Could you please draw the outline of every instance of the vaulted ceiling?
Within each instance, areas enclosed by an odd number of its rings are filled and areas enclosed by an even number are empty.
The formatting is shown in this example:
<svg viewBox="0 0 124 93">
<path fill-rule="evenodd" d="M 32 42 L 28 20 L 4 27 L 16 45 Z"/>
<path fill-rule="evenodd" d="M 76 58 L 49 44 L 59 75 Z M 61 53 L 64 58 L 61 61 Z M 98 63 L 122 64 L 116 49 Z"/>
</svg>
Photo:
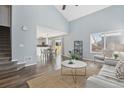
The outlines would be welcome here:
<svg viewBox="0 0 124 93">
<path fill-rule="evenodd" d="M 79 18 L 90 14 L 103 9 L 112 6 L 110 5 L 77 5 L 79 6 L 71 5 L 67 5 L 64 11 L 62 8 L 62 5 L 55 5 L 55 7 L 68 21 L 72 21 Z"/>
</svg>

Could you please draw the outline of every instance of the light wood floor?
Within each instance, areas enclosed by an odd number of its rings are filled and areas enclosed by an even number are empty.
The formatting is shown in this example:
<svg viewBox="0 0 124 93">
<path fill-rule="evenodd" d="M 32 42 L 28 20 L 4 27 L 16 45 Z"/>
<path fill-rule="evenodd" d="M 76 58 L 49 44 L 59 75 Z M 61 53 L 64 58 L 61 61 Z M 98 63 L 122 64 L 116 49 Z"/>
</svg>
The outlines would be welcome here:
<svg viewBox="0 0 124 93">
<path fill-rule="evenodd" d="M 19 70 L 18 76 L 19 74 L 19 78 L 15 80 L 16 79 L 14 79 L 10 81 L 5 83 L 10 83 L 10 86 L 6 86 L 8 87 L 23 88 L 28 88 L 29 87 L 26 82 L 27 81 L 29 80 L 40 76 L 47 72 L 52 71 L 53 73 L 54 69 L 54 66 L 55 68 L 54 63 L 56 62 L 50 62 L 50 61 L 44 64 L 40 63 L 40 62 L 36 65 L 34 65 L 26 67 L 20 71 Z M 101 64 L 97 64 L 96 62 L 95 66 L 96 64 L 96 69 L 95 67 L 93 71 L 92 69 L 92 74 L 90 75 L 95 74 L 97 74 L 101 68 Z M 86 62 L 90 65 L 88 66 L 92 66 L 93 62 L 89 61 L 84 61 Z M 17 82 L 15 81 L 19 82 L 13 85 L 15 86 L 11 85 L 12 82 Z M 64 58 L 63 60 L 65 60 Z"/>
</svg>

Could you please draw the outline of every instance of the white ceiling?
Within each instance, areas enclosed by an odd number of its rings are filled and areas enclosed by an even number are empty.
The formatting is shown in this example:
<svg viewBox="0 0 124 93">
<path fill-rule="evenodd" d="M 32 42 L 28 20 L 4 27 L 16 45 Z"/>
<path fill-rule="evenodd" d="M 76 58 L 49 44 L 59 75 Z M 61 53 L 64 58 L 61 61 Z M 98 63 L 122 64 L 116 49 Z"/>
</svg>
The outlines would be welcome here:
<svg viewBox="0 0 124 93">
<path fill-rule="evenodd" d="M 77 6 L 73 5 L 67 5 L 65 10 L 62 10 L 62 5 L 55 5 L 56 9 L 69 21 L 71 21 L 79 18 L 90 14 L 103 9 L 112 6 L 110 5 L 81 5 Z"/>
</svg>

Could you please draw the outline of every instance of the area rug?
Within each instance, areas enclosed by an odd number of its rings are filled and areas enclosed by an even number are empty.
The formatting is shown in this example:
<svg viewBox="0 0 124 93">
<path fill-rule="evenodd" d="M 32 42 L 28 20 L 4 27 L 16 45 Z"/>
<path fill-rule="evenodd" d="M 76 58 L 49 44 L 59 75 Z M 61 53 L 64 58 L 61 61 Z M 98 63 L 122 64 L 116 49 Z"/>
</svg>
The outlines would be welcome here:
<svg viewBox="0 0 124 93">
<path fill-rule="evenodd" d="M 61 70 L 53 71 L 48 72 L 38 77 L 27 81 L 27 85 L 28 84 L 30 88 L 81 88 L 85 87 L 87 78 L 90 76 L 97 74 L 99 72 L 99 68 L 98 68 L 95 66 L 90 66 L 90 64 L 87 68 L 87 75 L 85 76 L 77 76 L 76 79 L 77 77 L 77 82 L 75 83 L 72 76 L 61 75 Z M 71 70 L 66 68 L 64 68 L 63 73 L 66 74 L 71 74 Z M 84 73 L 83 70 L 84 69 L 80 69 L 76 72 L 79 72 L 76 74 L 82 74 Z"/>
</svg>

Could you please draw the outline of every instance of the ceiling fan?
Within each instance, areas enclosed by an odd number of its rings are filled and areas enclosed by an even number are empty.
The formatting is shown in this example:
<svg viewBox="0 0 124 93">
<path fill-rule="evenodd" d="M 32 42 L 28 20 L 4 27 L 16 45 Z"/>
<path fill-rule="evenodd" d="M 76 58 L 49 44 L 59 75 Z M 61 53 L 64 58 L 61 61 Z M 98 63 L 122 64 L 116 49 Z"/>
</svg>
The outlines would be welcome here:
<svg viewBox="0 0 124 93">
<path fill-rule="evenodd" d="M 62 8 L 62 10 L 65 10 L 67 5 L 63 5 Z M 74 5 L 77 6 L 79 5 Z"/>
</svg>

